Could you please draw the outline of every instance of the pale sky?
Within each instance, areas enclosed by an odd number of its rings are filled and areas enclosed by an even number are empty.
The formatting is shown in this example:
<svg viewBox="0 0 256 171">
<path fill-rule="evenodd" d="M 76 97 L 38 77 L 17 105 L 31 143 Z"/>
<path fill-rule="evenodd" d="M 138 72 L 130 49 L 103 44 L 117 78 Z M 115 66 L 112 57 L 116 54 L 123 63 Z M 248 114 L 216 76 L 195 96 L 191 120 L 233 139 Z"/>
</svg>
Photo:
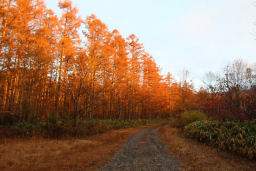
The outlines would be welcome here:
<svg viewBox="0 0 256 171">
<path fill-rule="evenodd" d="M 89 15 L 94 14 L 106 24 L 111 29 L 118 29 L 121 34 L 126 37 L 131 34 L 135 34 L 144 45 L 145 49 L 153 56 L 156 62 L 161 68 L 163 73 L 171 72 L 177 80 L 181 75 L 181 71 L 186 68 L 190 73 L 190 79 L 192 79 L 198 88 L 206 72 L 211 71 L 216 72 L 221 70 L 225 65 L 230 63 L 236 59 L 241 59 L 249 63 L 256 63 L 256 0 L 73 0 L 73 4 L 78 8 L 80 16 L 84 19 Z M 57 5 L 59 0 L 45 0 L 47 7 L 53 9 L 56 13 L 60 13 Z"/>
</svg>

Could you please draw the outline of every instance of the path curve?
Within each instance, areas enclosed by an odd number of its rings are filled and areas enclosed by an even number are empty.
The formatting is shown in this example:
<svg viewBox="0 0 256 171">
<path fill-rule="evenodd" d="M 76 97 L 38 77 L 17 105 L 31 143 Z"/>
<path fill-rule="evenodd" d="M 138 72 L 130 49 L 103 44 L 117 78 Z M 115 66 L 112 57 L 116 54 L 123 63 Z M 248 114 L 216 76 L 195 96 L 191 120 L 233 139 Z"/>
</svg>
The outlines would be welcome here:
<svg viewBox="0 0 256 171">
<path fill-rule="evenodd" d="M 173 157 L 169 155 L 166 151 L 165 145 L 161 142 L 158 136 L 158 131 L 160 127 L 155 128 L 146 128 L 132 135 L 129 139 L 115 155 L 109 163 L 100 170 L 105 171 L 111 171 L 115 170 L 130 171 L 138 171 L 136 170 L 143 171 L 141 170 L 153 171 L 157 170 L 162 171 L 177 171 L 181 170 L 179 162 Z"/>
</svg>

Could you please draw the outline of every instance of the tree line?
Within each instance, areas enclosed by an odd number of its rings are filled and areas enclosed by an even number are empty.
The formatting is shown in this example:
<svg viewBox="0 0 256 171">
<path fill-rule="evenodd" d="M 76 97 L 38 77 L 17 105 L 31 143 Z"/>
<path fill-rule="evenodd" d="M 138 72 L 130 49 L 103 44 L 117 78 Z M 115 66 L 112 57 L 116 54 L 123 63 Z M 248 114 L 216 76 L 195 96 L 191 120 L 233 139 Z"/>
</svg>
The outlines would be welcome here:
<svg viewBox="0 0 256 171">
<path fill-rule="evenodd" d="M 133 34 L 124 39 L 117 29 L 111 30 L 99 19 L 94 14 L 83 19 L 79 16 L 78 11 L 72 4 L 70 0 L 60 0 L 58 5 L 63 14 L 59 17 L 51 10 L 47 9 L 43 0 L 2 0 L 0 8 L 0 31 L 1 35 L 0 52 L 0 91 L 1 95 L 0 100 L 1 111 L 9 111 L 19 115 L 24 119 L 45 119 L 54 114 L 64 117 L 73 118 L 99 118 L 122 119 L 154 118 L 167 117 L 182 110 L 195 107 L 187 102 L 188 98 L 196 95 L 191 86 L 186 83 L 182 85 L 174 80 L 171 74 L 161 75 L 160 70 L 151 55 L 147 53 L 137 37 Z"/>
<path fill-rule="evenodd" d="M 205 85 L 206 85 L 205 89 L 198 93 L 205 95 L 204 99 L 204 111 L 208 114 L 217 119 L 226 120 L 234 119 L 237 120 L 249 120 L 256 119 L 256 67 L 252 65 L 251 66 L 242 60 L 237 60 L 230 64 L 225 66 L 221 74 L 217 73 L 210 72 L 206 74 Z"/>
<path fill-rule="evenodd" d="M 47 8 L 43 0 L 1 0 L 0 7 L 0 111 L 14 113 L 25 119 L 46 119 L 53 115 L 73 119 L 81 118 L 88 119 L 96 118 L 103 119 L 129 119 L 160 118 L 178 115 L 185 110 L 201 110 L 214 117 L 223 118 L 230 116 L 240 119 L 255 118 L 256 108 L 255 83 L 255 71 L 241 62 L 237 62 L 225 68 L 223 76 L 217 76 L 212 73 L 208 74 L 209 78 L 214 75 L 213 83 L 207 82 L 207 86 L 199 91 L 195 91 L 192 84 L 185 80 L 177 82 L 170 73 L 162 75 L 158 66 L 151 55 L 147 53 L 137 37 L 133 34 L 125 38 L 116 29 L 111 30 L 99 19 L 94 14 L 83 19 L 79 16 L 77 8 L 75 8 L 70 0 L 61 0 L 58 5 L 62 12 L 59 17 L 51 10 Z"/>
</svg>

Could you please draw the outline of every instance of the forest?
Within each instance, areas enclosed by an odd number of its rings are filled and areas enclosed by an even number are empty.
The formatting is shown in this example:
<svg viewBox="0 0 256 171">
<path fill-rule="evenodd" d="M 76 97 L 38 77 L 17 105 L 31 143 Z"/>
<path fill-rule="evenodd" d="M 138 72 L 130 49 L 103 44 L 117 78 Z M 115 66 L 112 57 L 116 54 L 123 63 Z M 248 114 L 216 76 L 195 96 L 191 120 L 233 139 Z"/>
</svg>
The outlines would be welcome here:
<svg viewBox="0 0 256 171">
<path fill-rule="evenodd" d="M 1 111 L 13 113 L 26 120 L 33 119 L 45 120 L 52 115 L 58 115 L 62 117 L 75 118 L 124 119 L 155 118 L 171 117 L 187 110 L 201 110 L 218 118 L 230 116 L 241 120 L 255 118 L 255 90 L 255 68 L 251 68 L 241 60 L 227 66 L 219 76 L 208 72 L 208 81 L 203 88 L 196 92 L 191 81 L 177 82 L 170 73 L 166 75 L 161 75 L 159 66 L 155 62 L 153 57 L 147 53 L 137 37 L 133 34 L 124 39 L 117 30 L 111 30 L 99 19 L 94 15 L 89 16 L 83 21 L 79 15 L 77 8 L 73 7 L 72 2 L 67 0 L 59 2 L 59 7 L 63 12 L 59 18 L 52 10 L 47 9 L 43 1 L 37 0 L 4 0 L 1 4 L 1 29 L 0 88 L 1 95 L 0 104 Z"/>
<path fill-rule="evenodd" d="M 192 100 L 196 94 L 191 85 L 187 83 L 182 84 L 175 81 L 171 74 L 161 75 L 160 70 L 152 56 L 145 51 L 143 46 L 135 35 L 131 35 L 127 38 L 123 38 L 117 30 L 111 30 L 99 19 L 94 15 L 88 16 L 84 21 L 78 15 L 78 10 L 72 6 L 71 0 L 60 2 L 59 6 L 62 11 L 62 15 L 59 19 L 51 10 L 47 9 L 42 1 L 14 1 L 10 0 L 2 2 L 1 13 L 1 81 L 1 94 L 0 102 L 2 111 L 9 111 L 18 115 L 24 119 L 46 119 L 51 115 L 57 114 L 62 117 L 77 118 L 125 119 L 154 118 L 166 117 L 184 110 L 199 107 Z"/>
</svg>

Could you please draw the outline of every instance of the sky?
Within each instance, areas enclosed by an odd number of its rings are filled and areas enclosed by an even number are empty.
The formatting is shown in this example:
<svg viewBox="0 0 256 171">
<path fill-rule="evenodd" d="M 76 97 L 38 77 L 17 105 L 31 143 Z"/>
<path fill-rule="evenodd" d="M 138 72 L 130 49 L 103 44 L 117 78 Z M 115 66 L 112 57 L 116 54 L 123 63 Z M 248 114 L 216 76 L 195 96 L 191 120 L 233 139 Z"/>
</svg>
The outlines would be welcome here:
<svg viewBox="0 0 256 171">
<path fill-rule="evenodd" d="M 192 79 L 196 87 L 200 87 L 206 73 L 210 71 L 215 72 L 220 72 L 223 67 L 237 59 L 241 59 L 249 63 L 256 63 L 256 0 L 73 0 L 73 5 L 78 8 L 80 16 L 84 19 L 89 15 L 94 14 L 106 24 L 110 30 L 117 29 L 125 38 L 134 33 L 140 40 L 140 42 L 144 44 L 145 50 L 151 54 L 161 69 L 162 74 L 169 72 L 178 80 L 181 78 L 182 70 L 187 69 L 190 73 L 189 79 Z M 58 7 L 58 0 L 45 0 L 47 7 L 60 14 Z"/>
</svg>

